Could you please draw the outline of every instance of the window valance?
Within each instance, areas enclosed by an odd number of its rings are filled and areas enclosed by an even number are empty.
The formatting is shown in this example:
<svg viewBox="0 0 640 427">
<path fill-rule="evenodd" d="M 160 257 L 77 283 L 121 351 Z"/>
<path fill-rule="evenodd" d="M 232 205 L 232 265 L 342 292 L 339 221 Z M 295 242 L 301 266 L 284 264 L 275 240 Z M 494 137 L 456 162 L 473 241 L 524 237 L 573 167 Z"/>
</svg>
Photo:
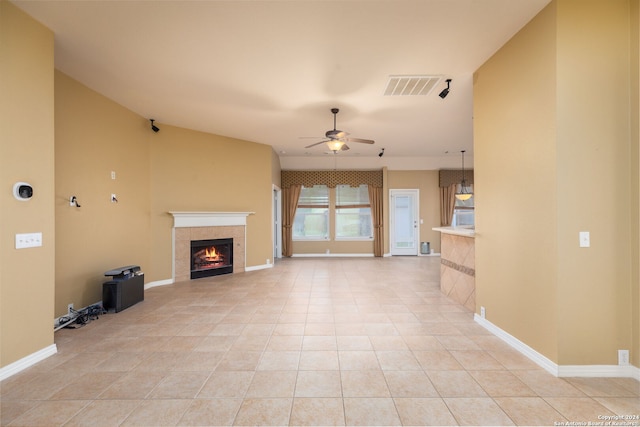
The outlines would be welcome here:
<svg viewBox="0 0 640 427">
<path fill-rule="evenodd" d="M 311 187 L 315 185 L 326 185 L 331 188 L 335 188 L 338 185 L 349 185 L 356 188 L 362 184 L 368 184 L 370 187 L 383 188 L 383 174 L 382 170 L 321 170 L 315 171 L 283 170 L 281 173 L 281 184 L 282 188 L 288 188 L 292 185 L 301 185 L 305 187 Z"/>
<path fill-rule="evenodd" d="M 462 169 L 458 170 L 439 170 L 439 187 L 448 187 L 453 184 L 460 184 L 462 177 Z M 467 185 L 474 185 L 474 173 L 473 169 L 469 170 L 465 169 L 464 174 L 465 180 Z"/>
</svg>

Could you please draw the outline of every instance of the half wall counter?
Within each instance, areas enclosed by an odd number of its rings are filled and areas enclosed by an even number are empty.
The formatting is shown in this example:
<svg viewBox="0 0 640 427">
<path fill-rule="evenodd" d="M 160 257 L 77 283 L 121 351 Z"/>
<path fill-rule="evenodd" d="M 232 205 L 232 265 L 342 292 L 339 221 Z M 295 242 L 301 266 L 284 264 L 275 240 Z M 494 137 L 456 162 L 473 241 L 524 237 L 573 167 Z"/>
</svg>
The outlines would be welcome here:
<svg viewBox="0 0 640 427">
<path fill-rule="evenodd" d="M 441 232 L 441 269 L 440 286 L 443 293 L 475 313 L 475 229 L 468 227 L 437 227 L 432 230 Z"/>
</svg>

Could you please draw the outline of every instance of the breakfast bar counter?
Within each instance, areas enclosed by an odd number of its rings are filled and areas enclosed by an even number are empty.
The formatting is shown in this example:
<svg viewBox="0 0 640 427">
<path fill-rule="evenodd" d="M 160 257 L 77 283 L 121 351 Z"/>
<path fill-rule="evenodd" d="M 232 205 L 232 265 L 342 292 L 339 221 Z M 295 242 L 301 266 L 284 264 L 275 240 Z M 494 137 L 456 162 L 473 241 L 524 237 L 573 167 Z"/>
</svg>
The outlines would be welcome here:
<svg viewBox="0 0 640 427">
<path fill-rule="evenodd" d="M 443 293 L 464 306 L 473 312 L 476 310 L 475 303 L 475 229 L 468 227 L 437 227 L 432 230 L 441 232 L 441 267 L 440 286 Z"/>
</svg>

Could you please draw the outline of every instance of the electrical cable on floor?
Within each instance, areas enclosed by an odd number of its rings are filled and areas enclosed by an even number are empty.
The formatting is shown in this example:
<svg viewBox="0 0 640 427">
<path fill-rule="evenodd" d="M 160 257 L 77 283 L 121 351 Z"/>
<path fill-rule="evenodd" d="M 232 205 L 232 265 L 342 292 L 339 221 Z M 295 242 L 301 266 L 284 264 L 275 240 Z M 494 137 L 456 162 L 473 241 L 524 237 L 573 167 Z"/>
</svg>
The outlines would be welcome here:
<svg viewBox="0 0 640 427">
<path fill-rule="evenodd" d="M 100 304 L 95 304 L 93 305 L 77 311 L 69 307 L 69 313 L 67 316 L 63 316 L 58 319 L 58 326 L 54 328 L 54 332 L 60 329 L 65 328 L 76 329 L 84 326 L 93 320 L 97 320 L 100 315 L 108 313 Z"/>
</svg>

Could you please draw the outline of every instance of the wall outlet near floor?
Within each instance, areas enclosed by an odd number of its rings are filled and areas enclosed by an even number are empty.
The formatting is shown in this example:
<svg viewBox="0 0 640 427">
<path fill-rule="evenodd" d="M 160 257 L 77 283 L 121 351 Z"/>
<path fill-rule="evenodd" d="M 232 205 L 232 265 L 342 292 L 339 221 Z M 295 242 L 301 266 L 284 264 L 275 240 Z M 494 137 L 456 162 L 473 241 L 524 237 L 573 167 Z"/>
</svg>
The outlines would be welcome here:
<svg viewBox="0 0 640 427">
<path fill-rule="evenodd" d="M 75 304 L 72 303 L 68 304 L 68 314 L 70 315 L 72 310 L 74 309 L 74 305 Z"/>
<path fill-rule="evenodd" d="M 621 366 L 628 366 L 629 364 L 629 350 L 624 350 L 620 349 L 619 351 L 618 349 L 618 365 Z"/>
<path fill-rule="evenodd" d="M 486 310 L 484 306 L 481 306 L 480 309 L 480 315 L 482 318 L 486 318 Z"/>
</svg>

